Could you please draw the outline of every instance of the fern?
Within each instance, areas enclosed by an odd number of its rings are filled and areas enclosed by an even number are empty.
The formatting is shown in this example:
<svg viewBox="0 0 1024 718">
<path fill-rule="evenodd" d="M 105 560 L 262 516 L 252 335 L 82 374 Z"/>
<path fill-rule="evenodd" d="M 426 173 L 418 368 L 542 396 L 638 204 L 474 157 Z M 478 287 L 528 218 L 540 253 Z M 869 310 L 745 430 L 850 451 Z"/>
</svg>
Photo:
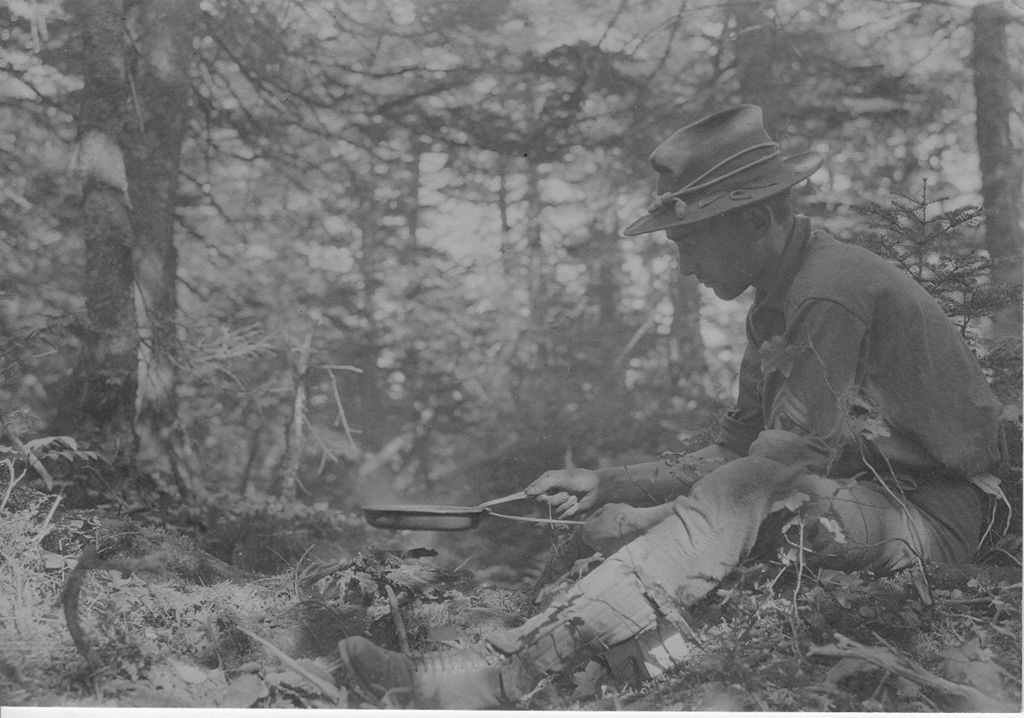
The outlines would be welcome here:
<svg viewBox="0 0 1024 718">
<path fill-rule="evenodd" d="M 102 461 L 102 456 L 95 451 L 80 449 L 75 439 L 69 436 L 50 436 L 24 441 L 24 447 L 37 458 L 42 459 L 62 460 L 71 463 L 78 461 L 84 461 L 89 462 Z M 17 448 L 5 445 L 0 445 L 0 460 L 7 458 L 21 458 L 22 454 Z"/>
</svg>

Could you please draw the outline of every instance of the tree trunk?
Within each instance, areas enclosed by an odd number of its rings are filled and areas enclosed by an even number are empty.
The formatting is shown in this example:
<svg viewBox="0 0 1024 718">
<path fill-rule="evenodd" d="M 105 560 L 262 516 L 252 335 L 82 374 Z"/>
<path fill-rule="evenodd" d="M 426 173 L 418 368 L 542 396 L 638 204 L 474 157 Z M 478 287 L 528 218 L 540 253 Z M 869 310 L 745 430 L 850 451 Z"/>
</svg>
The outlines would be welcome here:
<svg viewBox="0 0 1024 718">
<path fill-rule="evenodd" d="M 702 337 L 700 331 L 700 312 L 701 300 L 699 284 L 694 278 L 675 272 L 671 282 L 671 297 L 673 308 L 671 334 L 669 338 L 669 390 L 673 396 L 678 396 L 685 387 L 689 395 L 695 393 L 693 386 L 695 382 L 700 381 L 699 386 L 703 386 L 703 379 L 698 379 L 706 374 L 707 368 Z"/>
<path fill-rule="evenodd" d="M 299 349 L 293 372 L 294 380 L 294 390 L 291 414 L 286 432 L 286 448 L 281 475 L 281 488 L 280 497 L 289 503 L 295 500 L 304 445 L 304 427 L 306 420 L 307 392 L 306 383 L 314 335 L 319 322 L 315 321 Z"/>
<path fill-rule="evenodd" d="M 499 185 L 497 201 L 500 223 L 500 253 L 503 276 L 510 284 L 514 283 L 516 262 L 511 225 L 508 212 L 509 206 L 508 177 L 509 169 L 506 157 L 499 153 L 497 163 L 497 168 L 499 179 Z"/>
<path fill-rule="evenodd" d="M 1002 2 L 992 2 L 975 7 L 972 18 L 974 34 L 973 67 L 976 104 L 976 132 L 982 183 L 982 195 L 985 208 L 985 236 L 990 255 L 996 265 L 993 275 L 994 281 L 1017 285 L 1021 283 L 1022 262 L 1021 257 L 1024 234 L 1021 227 L 1022 169 L 1018 153 L 1014 150 L 1010 133 L 1010 119 L 1014 109 L 1011 103 L 1011 92 L 1014 74 L 1008 59 L 1006 27 L 1009 17 Z M 1020 301 L 1015 301 L 995 318 L 995 332 L 1000 336 L 1019 336 L 1022 318 Z"/>
<path fill-rule="evenodd" d="M 150 430 L 142 438 L 158 442 L 167 456 L 173 477 L 182 495 L 194 494 L 195 460 L 182 423 L 176 394 L 179 370 L 177 279 L 178 259 L 174 239 L 176 200 L 181 150 L 188 126 L 191 85 L 189 71 L 193 42 L 199 18 L 198 0 L 144 0 L 133 5 L 129 17 L 129 31 L 133 42 L 130 71 L 132 111 L 128 117 L 127 170 L 132 205 L 131 218 L 135 236 L 135 272 L 141 300 L 140 329 L 142 343 L 140 383 L 141 405 L 140 422 Z"/>
<path fill-rule="evenodd" d="M 727 11 L 735 20 L 735 38 L 733 44 L 740 98 L 744 102 L 759 105 L 763 111 L 765 127 L 774 139 L 782 129 L 780 115 L 781 100 L 774 67 L 777 50 L 772 19 L 768 11 L 773 7 L 773 0 L 730 0 Z"/>
<path fill-rule="evenodd" d="M 532 157 L 528 157 L 526 178 L 527 182 L 527 215 L 525 223 L 530 311 L 529 309 L 531 339 L 536 351 L 536 367 L 545 367 L 550 359 L 550 339 L 548 335 L 548 287 L 547 277 L 548 273 L 547 260 L 543 251 L 541 214 L 543 209 L 538 162 Z"/>
<path fill-rule="evenodd" d="M 96 446 L 111 462 L 117 481 L 134 477 L 138 441 L 134 424 L 139 344 L 133 295 L 132 230 L 130 223 L 123 149 L 125 139 L 123 121 L 129 97 L 125 59 L 122 6 L 120 0 L 81 0 L 71 5 L 82 42 L 83 85 L 78 123 L 79 131 L 78 168 L 83 177 L 82 227 L 85 247 L 84 295 L 87 319 L 82 338 L 82 349 L 57 423 L 63 431 Z"/>
</svg>

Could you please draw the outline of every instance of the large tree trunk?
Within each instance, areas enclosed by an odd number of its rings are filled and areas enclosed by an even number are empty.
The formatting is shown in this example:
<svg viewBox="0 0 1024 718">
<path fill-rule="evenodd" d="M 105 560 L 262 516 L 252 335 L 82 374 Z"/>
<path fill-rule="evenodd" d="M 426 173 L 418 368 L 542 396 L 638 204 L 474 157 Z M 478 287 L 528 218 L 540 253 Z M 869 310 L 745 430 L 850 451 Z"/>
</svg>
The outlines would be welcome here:
<svg viewBox="0 0 1024 718">
<path fill-rule="evenodd" d="M 733 45 L 740 97 L 743 102 L 759 105 L 763 111 L 765 126 L 774 139 L 782 131 L 780 114 L 781 100 L 775 65 L 777 49 L 773 24 L 769 11 L 773 6 L 773 0 L 730 0 L 726 10 L 735 20 L 735 39 Z"/>
<path fill-rule="evenodd" d="M 985 216 L 985 238 L 991 257 L 996 263 L 993 280 L 1020 286 L 1022 267 L 1021 255 L 1024 236 L 1021 226 L 1022 168 L 1010 137 L 1010 118 L 1014 110 L 1011 103 L 1013 72 L 1008 59 L 1006 25 L 1009 19 L 1003 1 L 976 6 L 973 15 L 974 43 L 973 60 L 974 84 L 976 103 L 976 129 Z M 1014 302 L 996 318 L 995 331 L 999 336 L 1020 336 L 1022 316 L 1020 302 Z"/>
<path fill-rule="evenodd" d="M 157 442 L 167 457 L 172 476 L 183 496 L 194 492 L 195 461 L 181 420 L 176 393 L 179 364 L 177 281 L 178 258 L 174 238 L 176 200 L 182 144 L 187 131 L 191 85 L 189 72 L 192 46 L 199 17 L 198 0 L 144 0 L 133 5 L 128 18 L 133 47 L 131 67 L 133 112 L 129 117 L 127 170 L 132 206 L 131 218 L 136 240 L 134 256 L 138 289 L 141 297 L 140 326 L 143 352 L 140 379 L 141 408 L 140 421 L 149 431 L 142 439 Z"/>
<path fill-rule="evenodd" d="M 79 118 L 78 168 L 84 178 L 82 224 L 86 255 L 84 291 L 87 318 L 81 353 L 57 422 L 63 431 L 98 447 L 112 463 L 116 479 L 130 479 L 135 473 L 137 438 L 134 424 L 139 344 L 132 288 L 133 274 L 131 251 L 133 240 L 130 222 L 125 171 L 123 119 L 129 98 L 125 60 L 122 7 L 120 0 L 81 0 L 71 5 L 82 41 L 83 85 Z"/>
</svg>

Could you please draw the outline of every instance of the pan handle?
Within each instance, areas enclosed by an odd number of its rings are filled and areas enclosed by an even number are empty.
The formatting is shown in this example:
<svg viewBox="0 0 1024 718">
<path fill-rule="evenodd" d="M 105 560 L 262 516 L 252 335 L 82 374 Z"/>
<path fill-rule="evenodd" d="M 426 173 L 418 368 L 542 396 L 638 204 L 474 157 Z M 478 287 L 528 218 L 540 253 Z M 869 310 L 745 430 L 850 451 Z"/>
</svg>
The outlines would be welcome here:
<svg viewBox="0 0 1024 718">
<path fill-rule="evenodd" d="M 493 506 L 523 499 L 527 497 L 525 491 L 520 491 L 513 494 L 503 497 L 486 501 L 473 508 L 478 511 Z"/>
<path fill-rule="evenodd" d="M 585 521 L 561 519 L 552 519 L 532 517 L 508 515 L 496 513 L 488 510 L 487 513 L 493 516 L 500 518 L 534 523 L 538 523 L 556 525 L 582 525 Z"/>
</svg>

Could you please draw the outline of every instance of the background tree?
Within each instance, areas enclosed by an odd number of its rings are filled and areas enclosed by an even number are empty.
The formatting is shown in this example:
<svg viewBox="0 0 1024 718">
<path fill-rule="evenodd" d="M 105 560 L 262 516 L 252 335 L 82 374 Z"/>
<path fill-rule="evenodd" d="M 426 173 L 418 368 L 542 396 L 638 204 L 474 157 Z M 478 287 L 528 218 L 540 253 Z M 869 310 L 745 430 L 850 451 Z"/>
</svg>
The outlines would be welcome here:
<svg viewBox="0 0 1024 718">
<path fill-rule="evenodd" d="M 193 492 L 198 468 L 191 459 L 191 448 L 185 436 L 177 400 L 181 351 L 178 336 L 178 264 L 175 238 L 181 151 L 190 119 L 192 48 L 199 18 L 199 6 L 196 0 L 147 0 L 127 6 L 121 23 L 130 46 L 125 69 L 132 93 L 129 109 L 134 117 L 124 119 L 127 150 L 126 168 L 131 219 L 134 277 L 140 300 L 139 314 L 141 339 L 141 422 L 169 462 L 170 472 L 179 491 L 186 497 Z"/>
<path fill-rule="evenodd" d="M 139 305 L 142 474 L 171 496 L 202 493 L 263 496 L 295 490 L 297 499 L 350 509 L 376 497 L 468 501 L 521 485 L 540 471 L 565 463 L 594 466 L 643 458 L 706 438 L 716 416 L 731 403 L 743 338 L 743 303 L 723 303 L 675 271 L 675 248 L 661 237 L 618 238 L 620 223 L 644 211 L 654 183 L 647 155 L 670 131 L 724 105 L 742 100 L 762 102 L 786 152 L 815 148 L 829 157 L 825 167 L 797 190 L 800 207 L 843 238 L 864 222 L 855 208 L 866 200 L 914 194 L 927 179 L 930 196 L 980 205 L 983 189 L 974 116 L 971 9 L 935 3 L 629 0 L 616 4 L 542 5 L 528 0 L 379 2 L 183 2 L 103 6 L 119 22 L 124 67 L 117 109 L 127 185 Z M 56 431 L 62 389 L 84 344 L 66 328 L 84 321 L 89 298 L 85 228 L 73 200 L 80 187 L 64 171 L 75 133 L 77 100 L 90 97 L 78 58 L 79 16 L 57 3 L 3 4 L 5 43 L 0 50 L 0 167 L 6 182 L 0 202 L 0 239 L 16 260 L 4 264 L 0 330 L 15 360 L 0 389 L 0 405 L 27 419 L 27 434 Z M 1020 25 L 1005 24 L 1010 74 L 1021 57 Z M 957 250 L 976 252 L 986 246 L 980 231 L 968 226 L 956 237 Z M 88 439 L 70 416 L 63 431 Z M 1015 147 L 1021 127 L 1009 124 Z"/>
<path fill-rule="evenodd" d="M 80 436 L 101 449 L 109 459 L 119 479 L 130 478 L 135 472 L 137 441 L 134 422 L 139 343 L 133 296 L 132 232 L 125 164 L 125 121 L 130 98 L 120 3 L 112 0 L 88 0 L 75 6 L 75 18 L 79 31 L 83 85 L 78 116 L 79 136 L 77 162 L 82 178 L 82 230 L 85 246 L 85 269 L 83 287 L 87 322 L 81 329 L 82 349 L 67 393 L 61 402 L 59 424 L 66 433 Z"/>
<path fill-rule="evenodd" d="M 1007 26 L 1016 23 L 1019 28 L 1020 18 L 1015 21 L 1004 3 L 989 2 L 977 5 L 971 15 L 974 38 L 972 59 L 975 101 L 976 131 L 985 215 L 985 241 L 991 257 L 996 264 L 992 277 L 993 281 L 1020 286 L 1022 275 L 1021 253 L 1024 246 L 1024 231 L 1021 224 L 1022 185 L 1024 178 L 1019 149 L 1015 149 L 1011 129 L 1011 120 L 1015 114 L 1013 110 L 1013 78 L 1008 51 Z M 997 332 L 1003 336 L 1019 336 L 1022 321 L 1021 304 L 1015 301 L 997 318 Z"/>
</svg>

